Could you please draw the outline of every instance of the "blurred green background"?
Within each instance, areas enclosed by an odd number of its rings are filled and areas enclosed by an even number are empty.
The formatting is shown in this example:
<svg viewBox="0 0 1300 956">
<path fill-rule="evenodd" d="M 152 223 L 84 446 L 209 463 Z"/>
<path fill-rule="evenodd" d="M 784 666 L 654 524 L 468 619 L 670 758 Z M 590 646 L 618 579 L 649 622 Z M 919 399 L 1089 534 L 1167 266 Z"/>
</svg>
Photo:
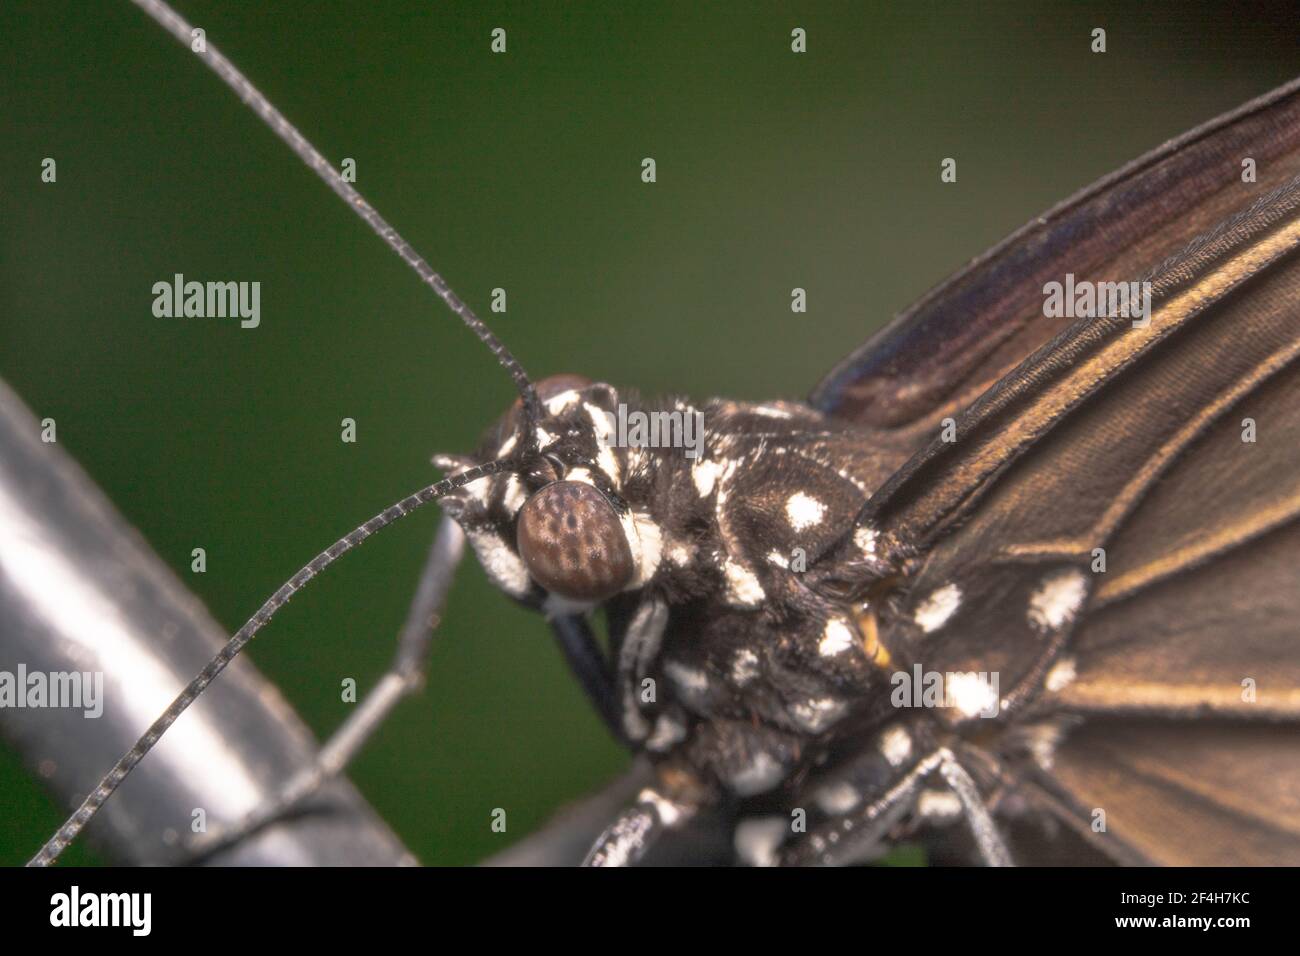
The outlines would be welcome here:
<svg viewBox="0 0 1300 956">
<path fill-rule="evenodd" d="M 934 283 L 1041 210 L 1139 153 L 1300 73 L 1293 8 L 1239 4 L 686 4 L 180 3 L 176 4 L 333 160 L 355 157 L 362 191 L 483 315 L 493 286 L 508 289 L 509 312 L 493 324 L 535 377 L 568 370 L 643 390 L 752 398 L 800 398 L 841 355 Z M 432 480 L 431 452 L 465 450 L 514 397 L 507 377 L 401 264 L 192 57 L 126 2 L 6 2 L 0 10 L 0 373 L 39 415 L 57 418 L 60 440 L 230 630 L 309 557 L 389 502 Z M 405 705 L 353 768 L 352 779 L 425 863 L 473 862 L 540 825 L 556 807 L 609 779 L 625 762 L 568 678 L 541 620 L 508 604 L 469 563 L 454 593 L 424 696 Z M 342 721 L 341 678 L 370 687 L 385 666 L 437 516 L 431 509 L 376 539 L 299 597 L 255 643 L 250 653 L 320 736 Z M 243 331 L 234 320 L 154 319 L 151 285 L 173 275 L 262 282 L 262 327 Z M 11 753 L 0 753 L 0 864 L 25 860 L 61 816 Z M 808 289 L 809 313 L 789 312 L 791 287 Z M 339 442 L 341 418 L 358 420 L 359 443 Z M 508 809 L 508 834 L 490 832 L 491 808 Z M 38 181 L 44 156 L 58 160 L 57 185 Z M 958 183 L 940 183 L 939 162 L 958 158 Z M 809 53 L 790 53 L 790 30 L 807 29 Z M 207 548 L 208 573 L 189 573 L 193 547 Z M 508 30 L 508 53 L 489 53 L 489 32 Z M 1094 26 L 1107 29 L 1108 53 L 1088 51 Z M 644 156 L 657 159 L 658 183 L 639 181 Z"/>
</svg>

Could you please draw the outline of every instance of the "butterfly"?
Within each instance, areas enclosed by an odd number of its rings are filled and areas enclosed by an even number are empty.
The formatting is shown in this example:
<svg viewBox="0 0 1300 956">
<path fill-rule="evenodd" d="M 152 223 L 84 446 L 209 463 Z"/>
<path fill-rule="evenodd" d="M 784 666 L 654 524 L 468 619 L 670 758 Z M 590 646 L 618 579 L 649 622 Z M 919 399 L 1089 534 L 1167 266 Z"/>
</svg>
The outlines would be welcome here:
<svg viewBox="0 0 1300 956">
<path fill-rule="evenodd" d="M 1283 415 L 1296 320 L 1285 310 L 1293 96 L 1289 87 L 1142 159 L 1042 217 L 926 298 L 834 371 L 807 403 L 645 403 L 606 384 L 565 379 L 532 385 L 509 359 L 522 399 L 473 455 L 441 459 L 454 477 L 435 491 L 465 530 L 489 574 L 508 595 L 550 614 L 614 731 L 656 759 L 656 779 L 599 838 L 590 862 L 629 862 L 708 813 L 726 813 L 746 857 L 755 862 L 848 862 L 913 836 L 932 841 L 937 855 L 1002 863 L 1065 853 L 1134 863 L 1293 859 L 1294 691 L 1287 669 L 1290 490 L 1296 447 Z M 1077 288 L 1132 281 L 1149 285 L 1149 314 L 1087 315 L 1075 323 L 1045 314 L 1046 287 L 1056 281 Z M 696 456 L 611 442 L 623 415 L 638 413 L 704 417 L 705 439 Z M 609 616 L 609 654 L 591 640 L 582 617 L 599 605 Z M 1243 155 L 1260 164 L 1260 189 L 1238 190 Z M 1231 634 L 1262 657 L 1225 652 Z M 898 705 L 892 692 L 908 687 L 922 706 Z M 1223 510 L 1208 522 L 1204 501 L 1211 489 Z M 929 674 L 948 684 L 928 707 Z"/>
</svg>

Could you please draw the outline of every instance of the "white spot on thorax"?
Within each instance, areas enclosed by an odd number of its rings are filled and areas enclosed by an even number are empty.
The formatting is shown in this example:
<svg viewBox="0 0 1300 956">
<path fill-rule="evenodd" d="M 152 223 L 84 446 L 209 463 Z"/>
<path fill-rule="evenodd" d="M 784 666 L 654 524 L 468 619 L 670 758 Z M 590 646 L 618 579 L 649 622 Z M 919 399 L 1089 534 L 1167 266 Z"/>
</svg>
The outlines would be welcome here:
<svg viewBox="0 0 1300 956">
<path fill-rule="evenodd" d="M 962 595 L 959 587 L 953 582 L 935 590 L 918 606 L 914 614 L 914 620 L 926 634 L 932 632 L 944 625 L 956 611 L 960 605 Z"/>
<path fill-rule="evenodd" d="M 597 463 L 616 488 L 621 486 L 622 477 L 618 460 L 611 447 L 611 439 L 615 433 L 616 424 L 613 416 L 607 411 L 589 403 L 584 403 L 584 409 L 591 421 L 597 445 Z"/>
<path fill-rule="evenodd" d="M 784 840 L 789 824 L 785 818 L 778 816 L 742 820 L 737 824 L 734 833 L 734 844 L 737 856 L 746 864 L 757 867 L 775 866 L 777 862 L 776 851 Z"/>
<path fill-rule="evenodd" d="M 748 569 L 741 564 L 729 558 L 724 562 L 723 568 L 727 583 L 727 600 L 732 606 L 748 608 L 758 606 L 765 600 L 766 596 L 756 576 Z"/>
<path fill-rule="evenodd" d="M 786 513 L 793 531 L 799 532 L 819 524 L 822 520 L 826 510 L 825 505 L 816 499 L 802 492 L 796 492 L 789 497 L 786 504 Z"/>
<path fill-rule="evenodd" d="M 767 561 L 784 569 L 788 569 L 789 563 L 786 557 L 779 552 L 774 550 L 767 555 Z"/>
<path fill-rule="evenodd" d="M 823 787 L 816 792 L 814 799 L 821 810 L 830 815 L 841 815 L 850 811 L 861 802 L 861 794 L 854 786 L 847 782 L 838 782 Z"/>
<path fill-rule="evenodd" d="M 721 523 L 721 516 L 728 494 L 728 484 L 732 479 L 741 462 L 737 458 L 724 463 L 718 476 L 717 487 L 716 507 Z"/>
<path fill-rule="evenodd" d="M 1030 597 L 1028 609 L 1028 621 L 1040 630 L 1056 630 L 1073 620 L 1086 594 L 1086 581 L 1082 572 L 1076 569 L 1069 569 L 1044 580 L 1036 591 Z"/>
<path fill-rule="evenodd" d="M 553 396 L 545 401 L 544 406 L 549 415 L 558 416 L 562 414 L 580 398 L 579 390 L 569 389 Z"/>
<path fill-rule="evenodd" d="M 879 743 L 880 752 L 891 766 L 899 766 L 905 762 L 912 753 L 912 739 L 909 732 L 903 727 L 898 725 L 887 728 L 882 734 Z"/>
<path fill-rule="evenodd" d="M 755 652 L 746 648 L 737 652 L 734 659 L 731 674 L 733 681 L 738 685 L 743 686 L 759 676 L 759 658 Z"/>
<path fill-rule="evenodd" d="M 664 672 L 680 690 L 689 695 L 696 695 L 706 693 L 709 688 L 709 678 L 703 671 L 688 666 L 676 661 L 667 661 L 664 665 Z"/>
<path fill-rule="evenodd" d="M 811 733 L 819 733 L 843 717 L 847 710 L 847 704 L 843 701 L 829 698 L 814 698 L 794 704 L 790 708 L 790 714 L 803 729 Z"/>
<path fill-rule="evenodd" d="M 680 567 L 686 567 L 691 563 L 693 556 L 693 550 L 684 544 L 675 544 L 668 550 L 668 558 L 674 564 Z"/>
<path fill-rule="evenodd" d="M 507 478 L 502 501 L 503 505 L 511 515 L 516 514 L 527 501 L 528 494 L 521 480 L 514 474 L 510 474 Z"/>
<path fill-rule="evenodd" d="M 584 483 L 594 487 L 598 487 L 589 469 L 581 467 L 569 469 L 564 476 L 564 480 Z"/>
<path fill-rule="evenodd" d="M 876 557 L 878 534 L 875 529 L 865 526 L 861 526 L 854 531 L 853 540 L 856 547 L 867 557 Z"/>
<path fill-rule="evenodd" d="M 671 827 L 680 819 L 681 809 L 677 804 L 666 798 L 651 788 L 646 788 L 638 795 L 637 802 L 648 804 L 654 807 L 660 819 L 665 826 Z"/>
<path fill-rule="evenodd" d="M 717 478 L 721 470 L 720 464 L 712 460 L 697 460 L 692 466 L 691 471 L 696 490 L 701 498 L 707 498 L 712 492 Z"/>
<path fill-rule="evenodd" d="M 818 648 L 819 653 L 823 656 L 834 656 L 851 648 L 854 643 L 854 635 L 853 631 L 846 622 L 838 618 L 832 618 L 826 622 Z"/>
<path fill-rule="evenodd" d="M 633 590 L 641 587 L 654 576 L 662 559 L 663 547 L 661 527 L 646 513 L 637 511 L 631 511 L 620 516 L 624 534 L 632 554 L 635 567 L 635 571 L 624 590 Z"/>
<path fill-rule="evenodd" d="M 751 796 L 771 789 L 781 781 L 784 772 L 780 764 L 769 754 L 760 750 L 752 758 L 749 763 L 731 775 L 729 781 L 732 791 L 741 796 Z"/>
<path fill-rule="evenodd" d="M 667 714 L 661 714 L 657 720 L 652 734 L 645 742 L 646 748 L 653 752 L 664 752 L 686 737 L 687 730 L 684 724 Z"/>
</svg>

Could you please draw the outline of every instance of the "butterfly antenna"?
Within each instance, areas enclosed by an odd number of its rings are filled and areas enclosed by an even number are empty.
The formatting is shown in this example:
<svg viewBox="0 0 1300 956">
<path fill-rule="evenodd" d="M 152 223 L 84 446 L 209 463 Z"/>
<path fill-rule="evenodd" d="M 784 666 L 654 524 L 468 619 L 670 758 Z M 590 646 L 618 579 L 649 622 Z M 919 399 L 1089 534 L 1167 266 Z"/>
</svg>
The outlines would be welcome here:
<svg viewBox="0 0 1300 956">
<path fill-rule="evenodd" d="M 27 866 L 47 866 L 53 863 L 158 741 L 163 734 L 285 604 L 323 570 L 375 533 L 419 508 L 473 481 L 518 467 L 517 458 L 502 458 L 478 465 L 428 486 L 404 498 L 373 517 L 318 555 L 283 584 L 229 640 L 105 776 L 77 809 L 29 862 Z"/>
<path fill-rule="evenodd" d="M 195 54 L 311 169 L 394 251 L 400 256 L 482 342 L 511 377 L 522 400 L 526 415 L 524 441 L 527 449 L 535 448 L 536 426 L 543 416 L 540 402 L 533 384 L 516 358 L 488 327 L 429 264 L 325 158 L 250 81 L 212 44 L 205 39 L 203 51 Z M 131 0 L 141 9 L 185 46 L 193 50 L 193 27 L 162 0 Z"/>
</svg>

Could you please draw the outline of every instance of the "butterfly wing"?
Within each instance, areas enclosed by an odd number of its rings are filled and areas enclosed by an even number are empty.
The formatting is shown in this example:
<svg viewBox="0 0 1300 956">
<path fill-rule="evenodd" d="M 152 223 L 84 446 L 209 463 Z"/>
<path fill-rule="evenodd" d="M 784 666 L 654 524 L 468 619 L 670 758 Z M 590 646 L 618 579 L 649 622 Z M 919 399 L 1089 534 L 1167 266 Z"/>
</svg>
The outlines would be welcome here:
<svg viewBox="0 0 1300 956">
<path fill-rule="evenodd" d="M 824 409 L 879 427 L 929 429 L 940 413 L 953 414 L 955 430 L 931 440 L 869 502 L 858 522 L 904 574 L 905 588 L 882 613 L 882 634 L 900 658 L 918 661 L 928 671 L 993 675 L 966 703 L 1000 698 L 1003 726 L 1021 725 L 1027 754 L 1026 785 L 1056 817 L 1118 861 L 1171 863 L 1296 862 L 1300 860 L 1300 652 L 1300 365 L 1300 183 L 1291 181 L 1250 201 L 1240 186 L 1240 158 L 1270 155 L 1270 182 L 1295 173 L 1300 121 L 1294 83 L 1158 150 L 1027 227 L 908 313 L 829 378 L 814 396 Z M 1153 297 L 1149 323 L 1120 318 L 1081 319 L 1063 331 L 1042 317 L 1043 283 L 1070 271 L 1080 278 L 1139 280 L 1147 267 Z M 980 723 L 960 702 L 943 716 L 960 729 Z M 1003 363 L 1021 362 L 984 390 Z"/>
<path fill-rule="evenodd" d="M 1128 280 L 1140 276 L 1239 210 L 1255 194 L 1263 194 L 1300 174 L 1300 83 L 1299 79 L 1176 138 L 1086 188 L 1029 223 L 930 292 L 844 360 L 817 386 L 809 400 L 822 411 L 882 429 L 928 428 L 938 419 L 961 409 L 1064 327 L 1062 321 L 1043 317 L 1042 285 L 1072 272 L 1079 280 Z M 1243 161 L 1253 160 L 1257 183 L 1243 183 Z"/>
</svg>

